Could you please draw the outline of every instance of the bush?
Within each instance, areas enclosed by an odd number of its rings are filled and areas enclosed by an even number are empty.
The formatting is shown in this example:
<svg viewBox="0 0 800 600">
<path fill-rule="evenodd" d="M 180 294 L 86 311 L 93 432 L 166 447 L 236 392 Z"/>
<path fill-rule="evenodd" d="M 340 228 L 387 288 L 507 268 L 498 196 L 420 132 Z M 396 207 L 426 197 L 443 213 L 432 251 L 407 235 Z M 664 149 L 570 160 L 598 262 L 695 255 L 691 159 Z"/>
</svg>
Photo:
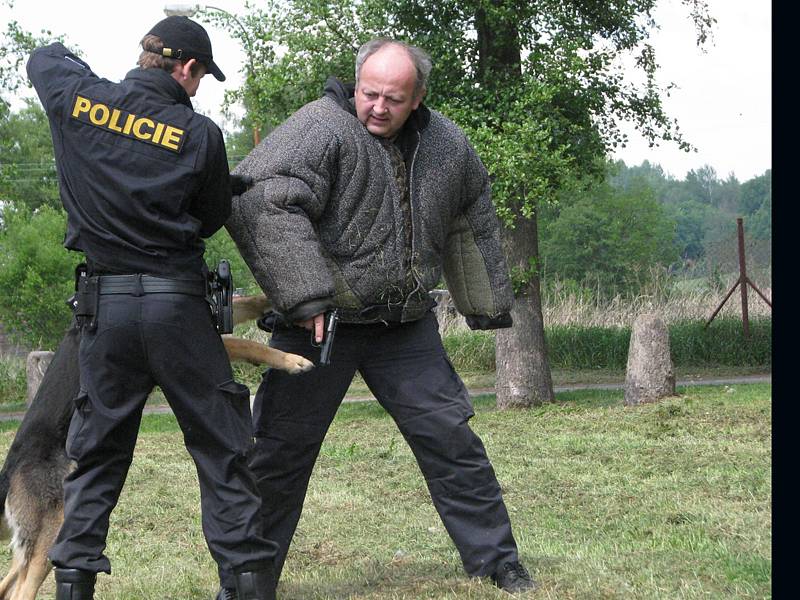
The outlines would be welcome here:
<svg viewBox="0 0 800 600">
<path fill-rule="evenodd" d="M 43 205 L 34 212 L 8 207 L 3 211 L 3 228 L 0 232 L 0 318 L 10 338 L 17 343 L 30 348 L 54 349 L 60 341 L 70 322 L 71 313 L 65 302 L 74 292 L 74 268 L 83 258 L 82 254 L 66 251 L 62 244 L 67 221 L 64 211 Z"/>
<path fill-rule="evenodd" d="M 83 253 L 71 252 L 64 249 L 63 240 L 66 227 L 66 215 L 62 209 L 43 206 L 33 212 L 24 208 L 6 207 L 3 213 L 3 227 L 0 231 L 0 319 L 12 341 L 29 348 L 54 349 L 62 338 L 71 318 L 71 313 L 65 301 L 74 293 L 74 269 L 84 258 Z M 230 260 L 236 288 L 244 288 L 250 293 L 258 293 L 258 287 L 227 231 L 223 228 L 206 241 L 205 260 L 214 269 L 221 258 Z"/>
<path fill-rule="evenodd" d="M 0 404 L 14 404 L 25 403 L 27 396 L 27 380 L 24 359 L 9 357 L 5 357 L 0 360 Z"/>
</svg>

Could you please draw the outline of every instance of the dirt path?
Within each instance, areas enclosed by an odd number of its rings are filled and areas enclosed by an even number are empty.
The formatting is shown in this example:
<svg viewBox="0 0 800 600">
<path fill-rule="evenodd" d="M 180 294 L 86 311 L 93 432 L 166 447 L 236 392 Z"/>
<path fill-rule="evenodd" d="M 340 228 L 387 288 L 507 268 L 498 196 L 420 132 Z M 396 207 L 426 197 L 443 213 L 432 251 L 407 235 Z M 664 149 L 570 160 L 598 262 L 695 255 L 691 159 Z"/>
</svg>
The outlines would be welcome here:
<svg viewBox="0 0 800 600">
<path fill-rule="evenodd" d="M 771 375 L 747 376 L 723 378 L 689 379 L 676 381 L 676 387 L 704 385 L 729 385 L 755 383 L 771 383 Z M 588 384 L 574 384 L 554 386 L 554 393 L 577 390 L 592 389 L 605 390 L 620 389 L 624 388 L 624 383 L 613 383 L 607 384 L 592 383 Z M 172 412 L 168 405 L 146 406 L 143 414 L 164 414 Z M 374 397 L 370 395 L 349 395 L 345 397 L 345 402 L 362 402 L 375 401 Z M 24 416 L 25 412 L 15 412 L 11 413 L 0 414 L 0 421 L 21 420 Z M 488 394 L 492 394 L 495 392 L 494 388 L 470 388 L 469 392 L 472 397 Z"/>
</svg>

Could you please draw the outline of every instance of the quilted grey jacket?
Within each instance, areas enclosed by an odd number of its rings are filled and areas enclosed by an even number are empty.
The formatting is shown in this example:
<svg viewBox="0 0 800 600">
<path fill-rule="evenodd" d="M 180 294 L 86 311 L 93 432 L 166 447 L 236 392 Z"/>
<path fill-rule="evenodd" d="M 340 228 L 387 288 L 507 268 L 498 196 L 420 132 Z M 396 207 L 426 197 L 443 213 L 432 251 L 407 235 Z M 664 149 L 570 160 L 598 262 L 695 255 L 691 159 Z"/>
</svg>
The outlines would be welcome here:
<svg viewBox="0 0 800 600">
<path fill-rule="evenodd" d="M 342 322 L 412 321 L 421 317 L 434 305 L 428 293 L 444 278 L 456 306 L 473 328 L 509 327 L 513 296 L 500 240 L 499 225 L 491 199 L 488 173 L 462 131 L 444 116 L 421 105 L 408 120 L 398 140 L 404 152 L 411 203 L 411 236 L 406 237 L 401 203 L 404 195 L 397 184 L 387 148 L 358 121 L 345 87 L 332 77 L 327 83 L 325 96 L 302 107 L 258 145 L 236 168 L 233 173 L 254 177 L 256 184 L 242 196 L 233 198 L 233 213 L 226 226 L 257 281 L 280 313 L 290 320 L 303 320 L 333 306 L 340 308 Z"/>
</svg>

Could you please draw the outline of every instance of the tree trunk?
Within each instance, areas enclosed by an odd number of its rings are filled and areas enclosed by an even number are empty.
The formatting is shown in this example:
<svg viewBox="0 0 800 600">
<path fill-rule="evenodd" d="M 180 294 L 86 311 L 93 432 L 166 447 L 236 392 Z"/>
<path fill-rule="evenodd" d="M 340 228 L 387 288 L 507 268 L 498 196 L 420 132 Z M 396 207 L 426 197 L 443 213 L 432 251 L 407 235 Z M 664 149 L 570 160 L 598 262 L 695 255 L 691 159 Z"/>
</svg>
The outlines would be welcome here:
<svg viewBox="0 0 800 600">
<path fill-rule="evenodd" d="M 512 328 L 496 330 L 496 387 L 498 408 L 528 407 L 554 401 L 554 395 L 544 336 L 543 318 L 538 274 L 535 274 L 517 297 L 512 313 L 514 323 Z M 519 80 L 522 74 L 520 38 L 515 19 L 498 10 L 501 4 L 500 0 L 489 0 L 489 11 L 480 6 L 476 11 L 475 20 L 479 51 L 479 79 L 487 89 L 502 89 L 505 83 Z M 535 213 L 530 219 L 517 214 L 514 229 L 504 228 L 504 245 L 510 268 L 529 272 L 532 259 L 539 263 L 537 221 Z"/>
<path fill-rule="evenodd" d="M 539 277 L 537 272 L 517 297 L 512 311 L 513 327 L 496 331 L 496 381 L 497 405 L 499 409 L 532 407 L 555 401 L 545 341 Z M 537 220 L 535 213 L 530 219 L 517 218 L 515 229 L 504 228 L 504 245 L 510 268 L 529 271 L 531 256 L 539 263 Z"/>
</svg>

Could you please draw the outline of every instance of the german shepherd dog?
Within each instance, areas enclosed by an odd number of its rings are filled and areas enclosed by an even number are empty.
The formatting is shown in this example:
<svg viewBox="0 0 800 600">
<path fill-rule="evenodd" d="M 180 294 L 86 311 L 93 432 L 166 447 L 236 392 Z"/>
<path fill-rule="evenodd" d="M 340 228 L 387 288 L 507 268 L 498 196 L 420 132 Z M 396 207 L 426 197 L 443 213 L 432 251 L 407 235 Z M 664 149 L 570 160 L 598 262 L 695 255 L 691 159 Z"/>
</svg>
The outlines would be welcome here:
<svg viewBox="0 0 800 600">
<path fill-rule="evenodd" d="M 73 467 L 65 452 L 66 437 L 74 406 L 73 401 L 79 391 L 78 355 L 80 336 L 80 329 L 73 323 L 56 351 L 39 388 L 19 427 L 0 472 L 0 508 L 3 518 L 2 536 L 7 539 L 10 534 L 13 557 L 10 571 L 0 584 L 0 600 L 34 600 L 38 590 L 51 569 L 47 554 L 54 542 L 63 521 L 63 480 Z M 300 356 L 286 353 L 257 342 L 223 335 L 223 342 L 231 360 L 265 365 L 293 373 L 305 372 L 314 364 Z M 259 318 L 269 309 L 268 300 L 263 296 L 234 297 L 234 324 Z"/>
</svg>

